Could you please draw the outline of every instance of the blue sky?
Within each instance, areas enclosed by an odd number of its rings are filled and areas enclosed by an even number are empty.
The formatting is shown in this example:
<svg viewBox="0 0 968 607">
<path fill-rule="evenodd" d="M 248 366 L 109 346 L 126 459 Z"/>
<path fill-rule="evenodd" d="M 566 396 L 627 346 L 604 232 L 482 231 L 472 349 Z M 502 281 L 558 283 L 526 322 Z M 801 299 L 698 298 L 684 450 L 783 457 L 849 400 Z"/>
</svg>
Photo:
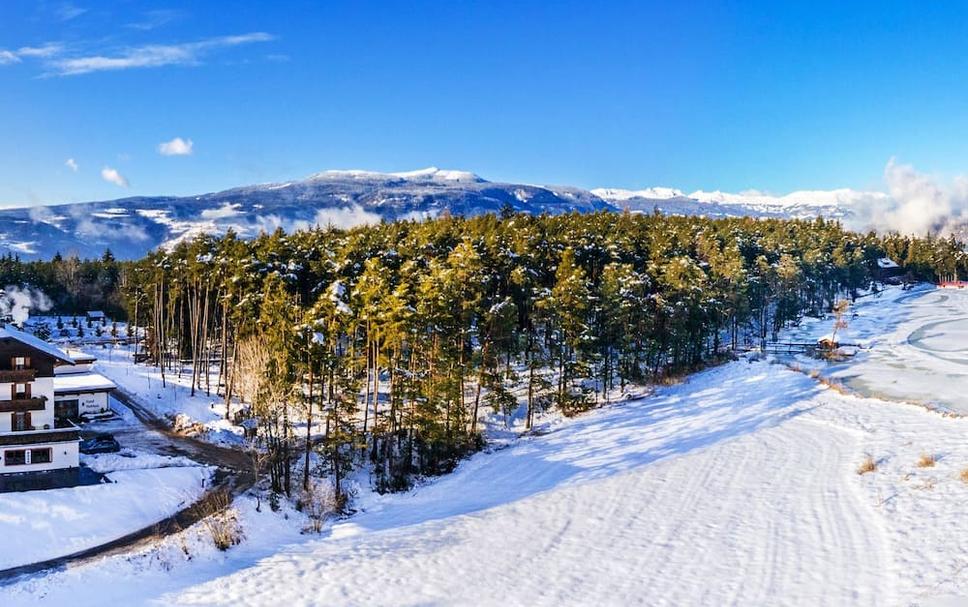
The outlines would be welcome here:
<svg viewBox="0 0 968 607">
<path fill-rule="evenodd" d="M 685 189 L 762 190 L 777 193 L 798 189 L 881 188 L 883 168 L 891 157 L 938 175 L 962 174 L 968 157 L 968 19 L 962 3 L 584 2 L 152 2 L 131 0 L 114 3 L 4 0 L 0 5 L 0 207 L 136 196 L 201 193 L 249 183 L 293 179 L 330 167 L 396 171 L 435 166 L 475 171 L 488 179 L 598 187 L 670 186 Z M 182 139 L 169 149 L 182 155 L 162 155 L 159 144 Z"/>
</svg>

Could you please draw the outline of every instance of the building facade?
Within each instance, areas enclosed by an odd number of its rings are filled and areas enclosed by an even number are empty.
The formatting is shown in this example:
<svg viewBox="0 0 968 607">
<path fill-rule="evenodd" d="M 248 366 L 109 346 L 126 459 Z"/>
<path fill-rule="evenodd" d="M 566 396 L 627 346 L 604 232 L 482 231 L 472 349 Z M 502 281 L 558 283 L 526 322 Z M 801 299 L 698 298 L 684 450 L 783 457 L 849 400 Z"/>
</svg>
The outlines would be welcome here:
<svg viewBox="0 0 968 607">
<path fill-rule="evenodd" d="M 79 465 L 79 429 L 70 421 L 57 421 L 55 414 L 54 383 L 54 368 L 60 365 L 74 365 L 72 359 L 59 349 L 33 336 L 9 326 L 1 326 L 0 331 L 0 475 L 48 471 L 62 469 L 77 469 Z"/>
<path fill-rule="evenodd" d="M 76 362 L 73 366 L 63 365 L 55 367 L 53 379 L 55 419 L 60 420 L 68 419 L 73 420 L 90 419 L 110 412 L 109 393 L 117 387 L 112 381 L 92 370 L 97 357 L 80 351 L 68 350 L 67 354 Z"/>
</svg>

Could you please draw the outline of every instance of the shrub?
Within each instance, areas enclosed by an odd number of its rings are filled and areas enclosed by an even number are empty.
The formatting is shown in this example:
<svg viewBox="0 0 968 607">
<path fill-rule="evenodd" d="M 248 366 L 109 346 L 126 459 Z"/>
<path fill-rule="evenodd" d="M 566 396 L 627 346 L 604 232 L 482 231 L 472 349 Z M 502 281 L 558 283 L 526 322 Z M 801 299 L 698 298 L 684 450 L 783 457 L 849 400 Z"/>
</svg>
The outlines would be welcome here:
<svg viewBox="0 0 968 607">
<path fill-rule="evenodd" d="M 961 480 L 967 484 L 968 484 L 968 468 L 966 468 L 961 471 L 959 476 Z"/>
<path fill-rule="evenodd" d="M 327 484 L 311 484 L 308 490 L 303 493 L 300 503 L 309 520 L 308 524 L 304 531 L 319 534 L 327 517 L 336 510 L 338 504 L 331 486 Z"/>
<path fill-rule="evenodd" d="M 927 453 L 922 453 L 916 465 L 921 468 L 926 468 L 933 467 L 936 463 L 936 459 L 935 455 Z"/>
<path fill-rule="evenodd" d="M 871 456 L 867 456 L 861 463 L 857 469 L 857 474 L 862 475 L 875 471 L 877 467 L 877 463 Z"/>
<path fill-rule="evenodd" d="M 230 507 L 231 499 L 227 491 L 216 491 L 203 498 L 200 504 L 201 511 L 203 516 L 202 522 L 209 534 L 216 548 L 221 551 L 225 551 L 241 542 L 244 536 L 236 511 Z"/>
</svg>

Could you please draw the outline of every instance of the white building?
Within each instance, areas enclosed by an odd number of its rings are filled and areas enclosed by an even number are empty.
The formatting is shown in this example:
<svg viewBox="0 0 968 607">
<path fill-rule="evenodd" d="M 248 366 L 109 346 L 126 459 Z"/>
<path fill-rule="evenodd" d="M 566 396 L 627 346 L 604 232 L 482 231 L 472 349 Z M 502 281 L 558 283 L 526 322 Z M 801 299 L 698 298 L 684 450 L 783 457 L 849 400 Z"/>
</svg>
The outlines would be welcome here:
<svg viewBox="0 0 968 607">
<path fill-rule="evenodd" d="M 0 475 L 79 468 L 79 429 L 68 421 L 58 421 L 55 416 L 54 397 L 54 369 L 61 365 L 74 365 L 74 361 L 63 351 L 33 336 L 7 325 L 0 327 Z"/>
<path fill-rule="evenodd" d="M 118 386 L 102 375 L 93 372 L 92 368 L 97 357 L 77 350 L 69 350 L 68 354 L 75 364 L 71 366 L 63 366 L 55 367 L 53 380 L 54 394 L 55 417 L 61 420 L 65 419 L 76 420 L 82 417 L 92 417 L 110 411 L 108 394 Z"/>
</svg>

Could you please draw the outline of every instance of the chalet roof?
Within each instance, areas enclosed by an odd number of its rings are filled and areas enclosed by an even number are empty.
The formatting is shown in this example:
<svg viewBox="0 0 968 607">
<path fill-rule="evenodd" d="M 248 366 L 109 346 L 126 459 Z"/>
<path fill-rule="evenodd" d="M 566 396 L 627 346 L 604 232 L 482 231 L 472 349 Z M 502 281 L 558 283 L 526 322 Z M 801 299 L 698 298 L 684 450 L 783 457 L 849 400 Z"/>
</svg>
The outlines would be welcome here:
<svg viewBox="0 0 968 607">
<path fill-rule="evenodd" d="M 99 392 L 110 391 L 117 387 L 115 383 L 102 375 L 95 373 L 82 373 L 78 374 L 56 375 L 53 381 L 55 394 L 94 392 Z"/>
<path fill-rule="evenodd" d="M 55 359 L 67 364 L 74 365 L 74 360 L 66 353 L 54 345 L 44 341 L 31 334 L 19 330 L 9 325 L 0 326 L 0 339 L 11 339 L 21 343 L 37 351 L 39 351 Z"/>
<path fill-rule="evenodd" d="M 73 349 L 69 349 L 65 352 L 73 359 L 75 363 L 80 364 L 89 364 L 95 362 L 97 359 L 97 357 L 82 351 Z"/>
<path fill-rule="evenodd" d="M 882 269 L 896 269 L 900 267 L 896 262 L 889 258 L 885 257 L 877 260 L 878 267 Z"/>
<path fill-rule="evenodd" d="M 87 311 L 85 315 L 89 318 L 104 318 L 106 314 L 102 311 L 97 310 L 93 310 L 91 311 Z"/>
</svg>

